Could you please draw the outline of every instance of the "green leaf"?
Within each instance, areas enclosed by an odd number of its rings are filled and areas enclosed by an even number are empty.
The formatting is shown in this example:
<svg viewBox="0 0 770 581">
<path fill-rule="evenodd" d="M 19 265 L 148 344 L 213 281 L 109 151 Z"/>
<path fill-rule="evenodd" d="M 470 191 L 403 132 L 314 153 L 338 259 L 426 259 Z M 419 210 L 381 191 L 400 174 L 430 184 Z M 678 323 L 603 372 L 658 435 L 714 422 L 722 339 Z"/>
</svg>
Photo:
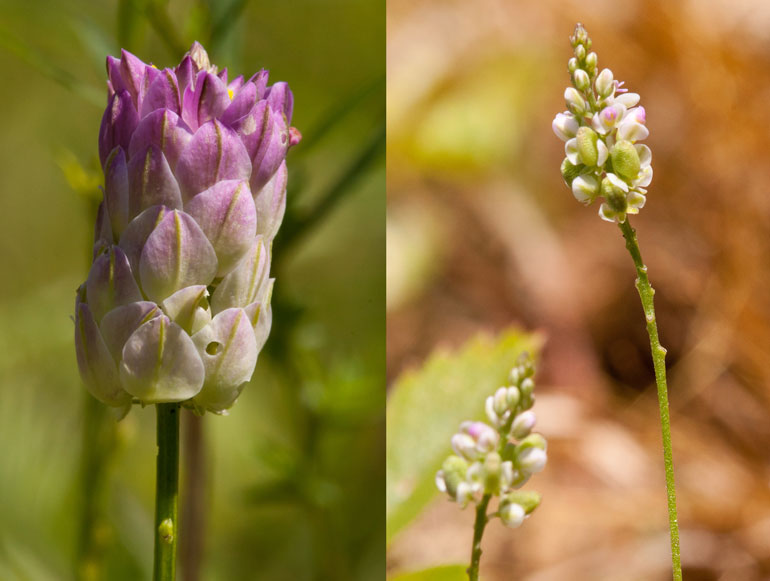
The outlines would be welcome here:
<svg viewBox="0 0 770 581">
<path fill-rule="evenodd" d="M 468 577 L 465 565 L 449 565 L 447 566 L 441 566 L 423 570 L 399 575 L 390 579 L 389 581 L 467 581 Z"/>
<path fill-rule="evenodd" d="M 483 417 L 485 399 L 504 383 L 519 354 L 525 350 L 535 354 L 542 342 L 540 336 L 528 334 L 517 329 L 508 329 L 495 338 L 484 333 L 470 340 L 455 354 L 444 350 L 433 353 L 421 368 L 404 373 L 393 386 L 387 408 L 386 480 L 387 484 L 386 516 L 387 542 L 417 515 L 438 491 L 435 486 L 434 477 L 446 456 L 451 453 L 450 440 L 462 421 Z"/>
</svg>

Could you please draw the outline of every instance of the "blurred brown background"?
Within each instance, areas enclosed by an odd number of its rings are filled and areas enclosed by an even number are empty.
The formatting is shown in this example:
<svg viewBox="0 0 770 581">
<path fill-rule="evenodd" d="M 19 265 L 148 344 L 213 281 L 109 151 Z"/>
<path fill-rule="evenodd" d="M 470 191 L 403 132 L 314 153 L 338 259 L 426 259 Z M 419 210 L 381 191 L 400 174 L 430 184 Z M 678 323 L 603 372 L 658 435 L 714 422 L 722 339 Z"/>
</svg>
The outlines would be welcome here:
<svg viewBox="0 0 770 581">
<path fill-rule="evenodd" d="M 661 580 L 671 578 L 660 431 L 649 345 L 631 263 L 618 228 L 599 219 L 596 206 L 585 208 L 576 202 L 558 174 L 564 146 L 549 128 L 554 114 L 562 110 L 570 36 L 577 20 L 585 24 L 600 62 L 641 97 L 647 112 L 654 171 L 646 208 L 633 220 L 654 288 L 662 343 L 666 345 L 685 580 L 770 580 L 770 278 L 770 4 L 760 0 L 523 2 L 498 0 L 388 0 L 388 379 L 419 363 L 438 345 L 459 345 L 480 329 L 499 330 L 513 323 L 544 332 L 547 341 L 538 373 L 538 428 L 549 440 L 549 466 L 526 487 L 543 493 L 544 503 L 522 528 L 510 532 L 494 521 L 485 532 L 482 574 L 486 580 Z M 438 497 L 433 505 L 389 546 L 388 569 L 392 573 L 444 563 L 468 563 L 473 515 Z"/>
</svg>

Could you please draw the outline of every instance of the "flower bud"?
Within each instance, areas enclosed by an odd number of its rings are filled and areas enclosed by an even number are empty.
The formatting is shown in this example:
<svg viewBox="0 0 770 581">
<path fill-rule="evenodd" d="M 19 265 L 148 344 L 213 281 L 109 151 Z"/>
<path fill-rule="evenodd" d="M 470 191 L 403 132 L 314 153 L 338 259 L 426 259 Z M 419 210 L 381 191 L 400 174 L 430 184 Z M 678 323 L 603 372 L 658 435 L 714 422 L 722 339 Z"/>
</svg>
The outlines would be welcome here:
<svg viewBox="0 0 770 581">
<path fill-rule="evenodd" d="M 482 475 L 485 493 L 496 494 L 500 493 L 502 470 L 502 461 L 500 455 L 495 452 L 490 452 L 484 459 Z"/>
<path fill-rule="evenodd" d="M 585 101 L 577 89 L 573 87 L 568 87 L 565 91 L 564 96 L 567 108 L 575 115 L 580 116 L 586 112 L 586 105 Z"/>
<path fill-rule="evenodd" d="M 547 455 L 545 451 L 538 448 L 528 448 L 520 453 L 518 457 L 518 465 L 521 470 L 527 473 L 533 474 L 542 471 L 546 464 L 547 459 Z"/>
<path fill-rule="evenodd" d="M 515 409 L 519 403 L 520 399 L 520 394 L 519 389 L 515 386 L 510 386 L 507 390 L 506 399 L 508 406 L 511 410 Z"/>
<path fill-rule="evenodd" d="M 444 462 L 441 469 L 436 473 L 436 485 L 442 492 L 446 492 L 452 499 L 457 499 L 457 488 L 460 483 L 465 480 L 468 464 L 464 459 L 453 455 L 447 458 Z"/>
<path fill-rule="evenodd" d="M 585 59 L 587 55 L 586 47 L 582 45 L 578 45 L 575 49 L 574 53 L 579 62 L 583 62 Z"/>
<path fill-rule="evenodd" d="M 536 417 L 533 411 L 524 411 L 515 418 L 512 425 L 511 432 L 512 437 L 518 440 L 525 438 L 530 434 L 536 423 Z"/>
<path fill-rule="evenodd" d="M 581 91 L 587 91 L 590 87 L 590 79 L 588 74 L 585 70 L 578 68 L 573 73 L 573 81 L 576 88 Z"/>
<path fill-rule="evenodd" d="M 514 503 L 507 503 L 500 506 L 498 513 L 501 520 L 508 528 L 517 528 L 522 524 L 526 517 L 526 513 L 524 508 L 518 504 Z"/>
<path fill-rule="evenodd" d="M 521 397 L 520 408 L 524 410 L 531 408 L 534 404 L 534 397 L 533 392 L 535 384 L 534 380 L 530 377 L 524 379 L 521 383 L 520 388 Z"/>
<path fill-rule="evenodd" d="M 564 141 L 575 137 L 579 128 L 579 124 L 573 115 L 569 113 L 558 113 L 555 117 L 552 123 L 552 129 L 557 136 Z"/>
<path fill-rule="evenodd" d="M 506 387 L 501 387 L 496 391 L 494 395 L 487 397 L 485 404 L 485 410 L 491 423 L 498 427 L 505 423 L 510 415 L 506 400 Z"/>
<path fill-rule="evenodd" d="M 568 71 L 571 73 L 578 69 L 579 65 L 578 60 L 573 57 L 569 59 L 568 64 Z"/>
<path fill-rule="evenodd" d="M 586 69 L 589 73 L 593 73 L 596 69 L 598 65 L 598 58 L 596 52 L 590 52 L 586 57 L 585 65 L 586 63 Z"/>
<path fill-rule="evenodd" d="M 608 98 L 614 91 L 615 87 L 615 83 L 613 75 L 610 69 L 605 68 L 600 72 L 595 81 L 595 87 L 597 92 L 601 98 Z"/>
<path fill-rule="evenodd" d="M 626 181 L 630 182 L 636 179 L 640 170 L 640 160 L 639 155 L 635 147 L 630 141 L 620 140 L 615 144 L 610 152 L 610 156 L 612 161 L 612 166 L 615 173 Z"/>
<path fill-rule="evenodd" d="M 508 410 L 507 397 L 507 391 L 505 387 L 500 387 L 495 393 L 493 397 L 494 405 L 494 409 L 497 414 L 501 416 Z"/>
<path fill-rule="evenodd" d="M 581 175 L 572 180 L 572 188 L 573 194 L 578 201 L 587 205 L 593 202 L 599 192 L 599 184 L 596 178 L 592 175 Z"/>
<path fill-rule="evenodd" d="M 501 500 L 501 506 L 513 503 L 522 507 L 527 515 L 531 514 L 541 503 L 541 496 L 539 493 L 532 491 L 513 491 L 506 494 Z"/>
<path fill-rule="evenodd" d="M 585 44 L 590 41 L 587 31 L 581 23 L 577 23 L 575 29 L 574 34 L 571 38 L 572 40 L 573 46 Z"/>
<path fill-rule="evenodd" d="M 451 445 L 454 451 L 459 455 L 469 460 L 475 460 L 479 455 L 476 449 L 476 442 L 469 434 L 457 433 L 452 436 L 451 441 Z"/>
</svg>

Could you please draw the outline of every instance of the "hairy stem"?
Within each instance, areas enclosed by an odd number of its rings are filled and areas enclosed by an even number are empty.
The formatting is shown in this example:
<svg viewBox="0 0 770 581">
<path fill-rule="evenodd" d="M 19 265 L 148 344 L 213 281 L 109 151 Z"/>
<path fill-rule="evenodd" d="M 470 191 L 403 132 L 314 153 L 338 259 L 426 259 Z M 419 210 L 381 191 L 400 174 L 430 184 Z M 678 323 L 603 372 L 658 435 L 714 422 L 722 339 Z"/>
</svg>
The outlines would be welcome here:
<svg viewBox="0 0 770 581">
<path fill-rule="evenodd" d="M 488 521 L 486 511 L 491 498 L 491 494 L 485 494 L 481 501 L 476 508 L 476 515 L 475 519 L 473 541 L 470 566 L 467 571 L 469 576 L 469 581 L 478 581 L 479 577 L 479 565 L 482 552 L 481 545 L 481 541 L 484 529 Z"/>
<path fill-rule="evenodd" d="M 153 581 L 174 581 L 175 577 L 177 534 L 178 529 L 177 506 L 178 502 L 179 424 L 180 407 L 178 403 L 157 404 L 157 443 L 158 447 L 157 464 L 155 527 L 154 573 Z"/>
<path fill-rule="evenodd" d="M 674 581 L 682 581 L 679 536 L 676 502 L 676 493 L 674 476 L 670 421 L 665 363 L 666 348 L 662 347 L 659 340 L 654 307 L 654 290 L 650 284 L 646 268 L 642 259 L 635 231 L 627 220 L 619 225 L 626 242 L 626 246 L 634 262 L 637 272 L 636 286 L 640 296 L 646 320 L 647 331 L 649 336 L 657 388 L 661 423 L 668 505 L 673 575 Z"/>
</svg>

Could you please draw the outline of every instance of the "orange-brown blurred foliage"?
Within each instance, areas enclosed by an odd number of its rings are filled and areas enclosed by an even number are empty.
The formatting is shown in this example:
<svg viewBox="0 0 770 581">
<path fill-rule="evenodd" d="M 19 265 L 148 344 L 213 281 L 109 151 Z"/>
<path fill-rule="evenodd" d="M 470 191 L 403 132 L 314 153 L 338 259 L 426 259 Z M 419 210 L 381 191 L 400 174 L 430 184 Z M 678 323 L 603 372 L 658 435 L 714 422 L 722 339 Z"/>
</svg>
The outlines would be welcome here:
<svg viewBox="0 0 770 581">
<path fill-rule="evenodd" d="M 544 331 L 548 341 L 539 368 L 539 430 L 549 438 L 549 465 L 532 483 L 544 496 L 543 504 L 521 529 L 509 531 L 494 522 L 485 533 L 481 575 L 488 580 L 659 580 L 671 579 L 659 421 L 648 342 L 631 262 L 618 229 L 575 201 L 558 174 L 564 147 L 549 128 L 554 114 L 564 109 L 562 94 L 569 81 L 565 63 L 572 54 L 568 39 L 577 20 L 585 24 L 600 62 L 641 96 L 647 113 L 654 172 L 646 207 L 633 219 L 656 294 L 659 330 L 666 345 L 685 580 L 770 580 L 770 78 L 770 6 L 761 0 L 521 2 L 498 0 L 388 0 L 388 372 L 390 381 L 440 344 L 458 345 L 479 329 L 498 330 L 512 323 Z M 439 498 L 389 549 L 389 571 L 396 572 L 449 562 L 468 562 L 473 514 Z"/>
</svg>

